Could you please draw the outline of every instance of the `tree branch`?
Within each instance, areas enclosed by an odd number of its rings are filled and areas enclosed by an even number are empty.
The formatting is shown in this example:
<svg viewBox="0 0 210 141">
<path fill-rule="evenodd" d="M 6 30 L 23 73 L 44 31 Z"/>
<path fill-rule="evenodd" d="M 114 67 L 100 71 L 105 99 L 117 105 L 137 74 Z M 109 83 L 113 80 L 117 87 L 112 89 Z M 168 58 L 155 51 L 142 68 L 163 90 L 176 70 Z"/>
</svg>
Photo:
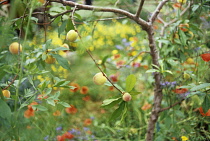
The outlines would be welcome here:
<svg viewBox="0 0 210 141">
<path fill-rule="evenodd" d="M 177 102 L 173 104 L 168 107 L 164 108 L 163 108 L 158 112 L 162 112 L 171 108 L 182 103 L 183 100 L 184 102 L 184 99 L 182 99 L 182 100 Z"/>
<path fill-rule="evenodd" d="M 49 0 L 47 1 L 53 2 L 60 3 L 64 5 L 67 5 L 73 7 L 74 7 L 76 4 L 78 9 L 87 10 L 92 10 L 96 12 L 110 12 L 117 13 L 121 15 L 123 15 L 129 18 L 130 19 L 134 20 L 135 22 L 142 26 L 143 29 L 148 28 L 149 24 L 144 20 L 140 18 L 135 18 L 137 17 L 133 14 L 127 11 L 120 9 L 113 8 L 109 8 L 99 7 L 86 5 L 80 4 L 73 2 L 69 1 L 53 0 Z"/>
<path fill-rule="evenodd" d="M 157 17 L 160 12 L 160 11 L 165 4 L 167 1 L 168 3 L 168 0 L 164 0 L 160 2 L 156 9 L 151 16 L 149 20 L 152 24 L 153 23 Z"/>
<path fill-rule="evenodd" d="M 140 4 L 139 5 L 138 9 L 135 16 L 138 18 L 139 18 L 142 8 L 144 4 L 144 1 L 146 0 L 141 0 Z"/>
</svg>

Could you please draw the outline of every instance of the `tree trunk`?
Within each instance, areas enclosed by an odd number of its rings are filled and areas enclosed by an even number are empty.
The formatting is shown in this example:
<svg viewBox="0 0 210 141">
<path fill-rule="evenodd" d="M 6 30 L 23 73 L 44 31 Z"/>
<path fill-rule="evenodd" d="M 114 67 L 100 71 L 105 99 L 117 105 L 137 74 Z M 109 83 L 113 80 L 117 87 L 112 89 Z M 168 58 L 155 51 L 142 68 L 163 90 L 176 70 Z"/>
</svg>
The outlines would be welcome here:
<svg viewBox="0 0 210 141">
<path fill-rule="evenodd" d="M 146 137 L 146 141 L 152 141 L 153 139 L 155 127 L 155 125 L 158 119 L 160 110 L 161 110 L 162 93 L 162 89 L 160 84 L 161 80 L 161 74 L 157 72 L 155 72 L 154 75 L 155 82 L 154 95 L 153 106 L 149 121 L 147 131 Z M 152 63 L 157 66 L 160 66 L 158 61 L 160 57 L 159 56 L 159 51 L 157 49 L 154 37 L 154 33 L 153 28 L 154 27 L 150 26 L 149 27 L 146 31 L 148 35 L 148 36 L 150 51 L 152 59 Z"/>
</svg>

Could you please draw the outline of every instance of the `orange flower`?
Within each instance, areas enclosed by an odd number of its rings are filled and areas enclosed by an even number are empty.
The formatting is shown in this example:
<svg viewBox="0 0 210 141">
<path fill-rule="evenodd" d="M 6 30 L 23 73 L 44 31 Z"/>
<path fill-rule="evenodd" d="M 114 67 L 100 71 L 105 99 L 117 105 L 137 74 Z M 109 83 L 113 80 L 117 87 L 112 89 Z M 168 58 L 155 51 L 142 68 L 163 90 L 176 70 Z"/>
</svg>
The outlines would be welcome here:
<svg viewBox="0 0 210 141">
<path fill-rule="evenodd" d="M 178 88 L 172 91 L 178 94 L 182 94 L 187 92 L 189 90 L 186 88 Z"/>
<path fill-rule="evenodd" d="M 88 126 L 92 124 L 92 120 L 90 119 L 85 119 L 84 124 L 86 126 Z"/>
<path fill-rule="evenodd" d="M 74 114 L 77 113 L 77 107 L 76 109 L 73 105 L 69 105 L 72 107 L 67 107 L 65 110 L 66 112 L 70 114 Z"/>
<path fill-rule="evenodd" d="M 189 28 L 189 24 L 185 23 L 187 24 L 180 24 L 179 26 L 180 30 L 184 31 L 182 32 L 186 32 L 190 29 L 187 28 Z"/>
<path fill-rule="evenodd" d="M 86 96 L 81 99 L 85 101 L 90 101 L 90 96 Z"/>
<path fill-rule="evenodd" d="M 24 117 L 26 118 L 30 118 L 30 117 L 34 116 L 34 110 L 27 109 L 24 113 Z"/>
<path fill-rule="evenodd" d="M 61 114 L 62 113 L 58 110 L 57 110 L 52 114 L 55 116 L 60 116 Z"/>
<path fill-rule="evenodd" d="M 68 132 L 65 132 L 62 136 L 66 139 L 70 139 L 74 138 L 74 135 Z"/>
<path fill-rule="evenodd" d="M 114 91 L 115 88 L 113 86 L 109 86 L 109 90 L 112 91 Z"/>
<path fill-rule="evenodd" d="M 147 104 L 145 104 L 140 108 L 143 110 L 147 110 L 151 108 L 151 104 L 145 103 Z"/>
<path fill-rule="evenodd" d="M 120 54 L 114 54 L 114 59 L 116 59 L 120 58 Z"/>
<path fill-rule="evenodd" d="M 204 53 L 206 54 L 202 54 L 200 55 L 205 62 L 209 62 L 210 60 L 210 53 Z"/>
<path fill-rule="evenodd" d="M 60 135 L 57 136 L 57 141 L 65 141 L 65 137 Z"/>
<path fill-rule="evenodd" d="M 121 60 L 119 61 L 115 64 L 119 67 L 120 67 L 125 64 L 125 61 Z"/>
<path fill-rule="evenodd" d="M 201 108 L 200 106 L 199 111 L 202 116 L 210 116 L 210 108 L 205 114 L 202 107 Z"/>
<path fill-rule="evenodd" d="M 70 89 L 71 92 L 75 92 L 79 90 L 80 88 L 80 86 L 76 83 L 70 83 L 70 86 L 74 86 L 76 88 Z"/>
<path fill-rule="evenodd" d="M 87 86 L 83 86 L 80 91 L 81 94 L 87 94 L 89 90 Z"/>
<path fill-rule="evenodd" d="M 43 99 L 47 99 L 49 97 L 47 96 L 44 97 L 44 94 L 39 94 L 37 97 L 37 99 L 42 100 Z"/>
<path fill-rule="evenodd" d="M 181 4 L 180 3 L 177 3 L 173 4 L 173 7 L 176 8 L 180 8 L 181 6 Z"/>
</svg>

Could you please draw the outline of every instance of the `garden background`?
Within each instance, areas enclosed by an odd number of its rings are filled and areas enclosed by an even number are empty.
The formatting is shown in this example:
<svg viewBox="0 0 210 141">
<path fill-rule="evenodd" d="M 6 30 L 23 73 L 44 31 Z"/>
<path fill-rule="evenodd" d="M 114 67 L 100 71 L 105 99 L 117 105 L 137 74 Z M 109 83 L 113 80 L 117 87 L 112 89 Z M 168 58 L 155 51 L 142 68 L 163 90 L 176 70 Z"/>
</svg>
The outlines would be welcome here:
<svg viewBox="0 0 210 141">
<path fill-rule="evenodd" d="M 161 1 L 127 0 L 94 0 L 92 5 L 86 5 L 81 1 L 74 2 L 70 1 L 49 0 L 45 1 L 39 0 L 17 0 L 9 2 L 7 0 L 1 1 L 0 34 L 0 115 L 0 141 L 37 141 L 46 140 L 51 141 L 55 140 L 62 141 L 66 140 L 73 141 L 107 141 L 111 140 L 116 141 L 126 140 L 131 141 L 151 140 L 158 141 L 187 141 L 210 141 L 210 128 L 209 124 L 210 108 L 210 98 L 209 94 L 210 84 L 209 68 L 210 54 L 209 50 L 210 46 L 209 40 L 210 34 L 210 0 L 165 0 Z M 92 78 L 100 72 L 107 80 L 103 85 L 97 85 Z M 66 35 L 71 30 L 75 30 L 79 37 L 74 41 L 69 41 Z M 10 45 L 16 41 L 18 45 L 16 52 L 11 50 Z M 122 98 L 125 93 L 129 93 L 132 98 L 127 101 Z"/>
</svg>

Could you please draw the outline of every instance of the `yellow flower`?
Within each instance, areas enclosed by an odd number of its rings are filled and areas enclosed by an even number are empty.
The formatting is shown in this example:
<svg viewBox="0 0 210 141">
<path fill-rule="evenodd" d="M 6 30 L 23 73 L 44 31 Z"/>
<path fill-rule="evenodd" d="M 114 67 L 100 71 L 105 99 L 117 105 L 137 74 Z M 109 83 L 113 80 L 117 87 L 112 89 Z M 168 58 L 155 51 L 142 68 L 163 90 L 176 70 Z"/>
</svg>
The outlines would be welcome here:
<svg viewBox="0 0 210 141">
<path fill-rule="evenodd" d="M 113 50 L 112 53 L 113 55 L 118 53 L 118 50 Z"/>
<path fill-rule="evenodd" d="M 182 141 L 186 141 L 190 139 L 189 138 L 185 136 L 181 136 Z"/>
</svg>

